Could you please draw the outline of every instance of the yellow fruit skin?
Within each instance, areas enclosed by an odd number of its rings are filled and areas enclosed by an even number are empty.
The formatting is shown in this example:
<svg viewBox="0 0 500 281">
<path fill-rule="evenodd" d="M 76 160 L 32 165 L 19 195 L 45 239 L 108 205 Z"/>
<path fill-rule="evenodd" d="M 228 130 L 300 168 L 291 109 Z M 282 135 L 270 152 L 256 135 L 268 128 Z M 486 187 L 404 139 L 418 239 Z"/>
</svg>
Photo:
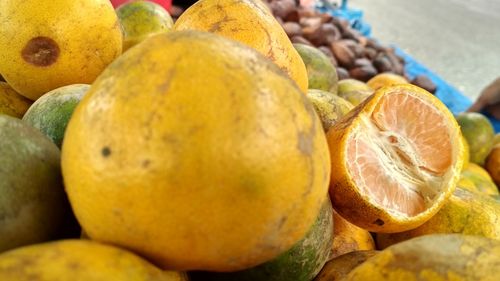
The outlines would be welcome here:
<svg viewBox="0 0 500 281">
<path fill-rule="evenodd" d="M 0 5 L 0 68 L 0 72 L 9 84 L 18 92 L 31 100 L 35 100 L 45 93 L 61 86 L 80 83 L 91 84 L 107 65 L 122 53 L 122 36 L 117 17 L 110 2 L 106 0 L 1 0 Z M 23 51 L 30 40 L 40 36 L 52 39 L 58 46 L 59 52 L 54 61 L 48 65 L 36 65 L 27 61 L 22 55 Z"/>
<path fill-rule="evenodd" d="M 377 90 L 383 87 L 395 85 L 400 84 L 407 84 L 408 80 L 402 76 L 392 73 L 381 73 L 372 78 L 366 83 L 371 89 L 376 90 Z"/>
<path fill-rule="evenodd" d="M 187 280 L 184 273 L 162 271 L 143 259 L 127 251 L 110 246 L 86 240 L 65 240 L 56 242 L 34 245 L 16 249 L 0 255 L 0 280 L 30 281 L 35 280 L 46 281 L 101 281 L 105 280 L 122 281 L 143 281 L 147 280 L 168 281 L 180 281 Z"/>
<path fill-rule="evenodd" d="M 330 167 L 327 145 L 320 120 L 306 97 L 278 67 L 253 50 L 238 43 L 206 32 L 184 31 L 157 35 L 131 49 L 106 69 L 77 107 L 67 128 L 62 151 L 62 168 L 67 191 L 79 222 L 92 239 L 123 246 L 141 254 L 165 268 L 178 269 L 200 269 L 216 271 L 236 271 L 254 266 L 278 256 L 303 237 L 316 218 L 328 187 Z"/>
<path fill-rule="evenodd" d="M 371 235 L 368 231 L 358 227 L 350 223 L 339 215 L 336 211 L 333 211 L 334 225 L 334 232 L 332 250 L 332 256 L 333 258 L 350 252 L 366 250 L 375 250 L 375 244 L 373 239 Z"/>
<path fill-rule="evenodd" d="M 32 102 L 24 97 L 20 95 L 14 90 L 5 82 L 0 82 L 0 114 L 5 114 L 14 117 L 18 118 L 22 118 L 23 116 L 29 108 Z"/>
<path fill-rule="evenodd" d="M 297 84 L 304 94 L 308 88 L 308 77 L 306 67 L 300 56 L 293 46 L 285 32 L 266 6 L 259 0 L 201 0 L 192 6 L 183 13 L 174 24 L 174 30 L 198 30 L 211 32 L 240 42 L 253 48 L 268 58 L 275 63 L 291 77 Z"/>
<path fill-rule="evenodd" d="M 378 251 L 370 250 L 364 251 L 356 251 L 344 254 L 333 259 L 328 262 L 314 280 L 315 281 L 339 281 L 343 279 L 348 273 L 361 264 L 365 262 L 365 261 L 378 253 Z"/>
<path fill-rule="evenodd" d="M 464 137 L 462 133 L 462 143 L 464 147 L 464 154 L 463 158 L 464 158 L 463 170 L 467 168 L 469 166 L 470 160 L 470 148 L 465 137 Z"/>
<path fill-rule="evenodd" d="M 484 194 L 489 195 L 499 195 L 499 191 L 495 183 L 488 172 L 480 166 L 474 163 L 469 163 L 468 167 L 462 171 L 462 178 L 468 180 L 474 184 L 474 191 Z"/>
<path fill-rule="evenodd" d="M 389 234 L 377 234 L 377 246 L 382 249 L 394 244 L 416 237 L 430 234 L 443 233 L 459 233 L 469 235 L 476 235 L 483 236 L 488 238 L 500 240 L 500 207 L 500 203 L 496 201 L 488 196 L 468 191 L 458 187 L 454 193 L 436 215 L 424 224 L 417 228 L 405 232 Z"/>
<path fill-rule="evenodd" d="M 335 210 L 344 218 L 350 222 L 369 231 L 388 233 L 399 232 L 415 228 L 422 224 L 436 214 L 443 204 L 451 195 L 458 182 L 463 163 L 463 146 L 461 142 L 459 127 L 453 116 L 445 106 L 431 94 L 420 88 L 409 84 L 381 88 L 363 102 L 334 124 L 327 133 L 327 138 L 330 149 L 331 167 L 330 195 Z M 449 181 L 449 185 L 428 209 L 416 216 L 396 219 L 390 212 L 382 207 L 372 204 L 367 196 L 359 191 L 350 173 L 347 161 L 347 147 L 350 135 L 361 129 L 361 120 L 358 116 L 370 116 L 380 99 L 386 94 L 400 91 L 418 93 L 440 110 L 448 119 L 452 125 L 452 139 L 456 139 L 456 155 L 459 155 L 453 165 L 454 174 Z"/>
<path fill-rule="evenodd" d="M 456 234 L 432 235 L 420 237 L 391 246 L 368 260 L 351 271 L 343 281 L 350 281 L 365 280 L 376 281 L 380 280 L 387 281 L 398 281 L 402 280 L 409 281 L 431 280 L 441 281 L 459 280 L 468 281 L 472 280 L 489 281 L 498 281 L 498 270 L 500 266 L 500 241 L 485 238 L 478 236 L 471 236 Z"/>
</svg>

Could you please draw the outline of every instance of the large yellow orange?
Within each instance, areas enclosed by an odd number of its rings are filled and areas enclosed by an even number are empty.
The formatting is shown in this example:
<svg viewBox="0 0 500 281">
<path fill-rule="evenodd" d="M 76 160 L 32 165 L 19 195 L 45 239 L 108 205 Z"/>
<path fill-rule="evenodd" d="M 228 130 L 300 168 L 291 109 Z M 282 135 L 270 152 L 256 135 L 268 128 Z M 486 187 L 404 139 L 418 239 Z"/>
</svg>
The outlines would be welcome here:
<svg viewBox="0 0 500 281">
<path fill-rule="evenodd" d="M 122 37 L 119 22 L 109 0 L 1 0 L 0 5 L 0 72 L 7 82 L 20 94 L 32 100 L 36 100 L 43 94 L 59 87 L 71 84 L 82 83 L 91 84 L 108 64 L 121 54 L 122 48 Z"/>
<path fill-rule="evenodd" d="M 210 33 L 190 31 L 156 35 L 132 48 L 117 60 L 98 78 L 75 111 L 68 125 L 62 151 L 63 174 L 69 197 L 77 217 L 90 238 L 122 246 L 140 253 L 165 268 L 223 271 L 238 270 L 254 266 L 269 260 L 287 250 L 304 236 L 315 220 L 328 189 L 330 167 L 326 139 L 319 119 L 307 98 L 279 68 L 257 52 L 241 44 Z"/>
<path fill-rule="evenodd" d="M 177 20 L 174 26 L 174 30 L 197 30 L 211 32 L 238 41 L 255 49 L 275 63 L 289 75 L 297 84 L 302 91 L 306 94 L 308 87 L 308 74 L 304 63 L 298 52 L 296 51 L 284 30 L 274 17 L 269 9 L 259 0 L 200 0 L 184 12 Z"/>
<path fill-rule="evenodd" d="M 106 280 L 113 281 L 182 281 L 187 280 L 184 273 L 169 271 L 162 271 L 143 259 L 125 250 L 86 240 L 62 240 L 62 241 L 40 244 L 19 248 L 0 255 L 0 280 L 8 281 L 102 281 Z"/>
<path fill-rule="evenodd" d="M 431 94 L 420 88 L 409 84 L 382 88 L 334 124 L 327 133 L 332 164 L 330 193 L 334 207 L 340 215 L 358 226 L 374 232 L 399 232 L 417 227 L 432 217 L 441 207 L 452 192 L 459 178 L 464 156 L 459 127 L 453 116 L 445 106 Z"/>
</svg>

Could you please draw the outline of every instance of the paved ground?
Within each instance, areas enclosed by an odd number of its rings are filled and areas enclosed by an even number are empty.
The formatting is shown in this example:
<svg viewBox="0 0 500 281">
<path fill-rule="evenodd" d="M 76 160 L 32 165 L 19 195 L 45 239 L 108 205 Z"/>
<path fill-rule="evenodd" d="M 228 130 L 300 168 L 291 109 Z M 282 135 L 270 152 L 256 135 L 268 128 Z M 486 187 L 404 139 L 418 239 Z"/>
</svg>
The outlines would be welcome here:
<svg viewBox="0 0 500 281">
<path fill-rule="evenodd" d="M 349 7 L 363 10 L 365 19 L 372 27 L 372 35 L 384 43 L 394 43 L 469 97 L 474 100 L 485 86 L 500 75 L 500 0 L 494 0 L 349 0 Z"/>
</svg>

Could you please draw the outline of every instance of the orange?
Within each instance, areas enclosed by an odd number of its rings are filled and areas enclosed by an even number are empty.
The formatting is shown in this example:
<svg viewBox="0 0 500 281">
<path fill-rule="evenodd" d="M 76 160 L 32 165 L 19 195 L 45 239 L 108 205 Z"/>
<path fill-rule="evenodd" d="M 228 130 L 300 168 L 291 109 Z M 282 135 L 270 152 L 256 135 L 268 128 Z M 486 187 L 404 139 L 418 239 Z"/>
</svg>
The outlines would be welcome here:
<svg viewBox="0 0 500 281">
<path fill-rule="evenodd" d="M 32 103 L 31 101 L 17 93 L 14 89 L 4 82 L 0 82 L 0 114 L 3 114 L 18 118 L 22 118 Z"/>
<path fill-rule="evenodd" d="M 333 211 L 334 228 L 334 232 L 332 250 L 332 258 L 354 251 L 369 250 L 375 250 L 375 243 L 371 235 L 367 230 L 360 228 L 355 225 L 350 223 L 339 215 L 336 211 Z"/>
<path fill-rule="evenodd" d="M 62 150 L 62 169 L 66 188 L 77 218 L 90 238 L 130 249 L 148 258 L 164 268 L 221 271 L 234 271 L 252 267 L 275 258 L 298 242 L 312 226 L 328 191 L 330 164 L 326 139 L 321 123 L 313 107 L 291 79 L 274 64 L 254 50 L 234 41 L 206 32 L 185 31 L 158 34 L 130 49 L 107 68 L 90 89 L 76 109 L 67 127 Z"/>
<path fill-rule="evenodd" d="M 105 280 L 122 281 L 144 281 L 148 280 L 163 281 L 183 281 L 188 279 L 184 273 L 169 271 L 162 271 L 147 261 L 125 250 L 86 240 L 61 240 L 61 241 L 28 246 L 9 251 L 0 255 L 0 280 L 25 281 L 65 281 L 69 280 L 78 281 L 101 281 Z"/>
<path fill-rule="evenodd" d="M 500 145 L 495 145 L 491 151 L 486 161 L 485 167 L 488 172 L 491 176 L 491 177 L 494 181 L 496 183 L 497 187 L 500 186 Z"/>
<path fill-rule="evenodd" d="M 266 5 L 261 0 L 200 0 L 185 11 L 177 20 L 174 25 L 174 30 L 196 30 L 210 32 L 237 41 L 255 49 L 276 64 L 295 81 L 304 94 L 308 91 L 308 75 L 305 64 L 283 29 Z"/>
<path fill-rule="evenodd" d="M 372 90 L 377 90 L 383 87 L 387 86 L 391 86 L 401 84 L 409 84 L 408 80 L 404 77 L 393 73 L 382 73 L 375 76 L 368 81 L 367 84 Z"/>
<path fill-rule="evenodd" d="M 409 84 L 381 88 L 373 95 L 332 126 L 327 134 L 332 165 L 330 193 L 334 207 L 340 215 L 358 226 L 374 232 L 398 232 L 414 228 L 422 224 L 435 214 L 451 194 L 459 178 L 462 167 L 464 154 L 458 125 L 451 113 L 439 100 L 425 90 Z"/>
</svg>

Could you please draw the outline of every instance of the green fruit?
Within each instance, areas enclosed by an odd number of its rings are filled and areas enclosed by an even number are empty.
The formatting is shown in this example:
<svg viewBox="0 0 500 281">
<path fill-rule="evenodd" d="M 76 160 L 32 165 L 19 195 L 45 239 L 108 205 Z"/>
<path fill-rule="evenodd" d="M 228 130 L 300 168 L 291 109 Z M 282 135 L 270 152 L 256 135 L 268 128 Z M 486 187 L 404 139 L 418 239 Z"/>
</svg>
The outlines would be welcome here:
<svg viewBox="0 0 500 281">
<path fill-rule="evenodd" d="M 488 119 L 483 115 L 479 113 L 462 113 L 456 118 L 461 128 L 462 133 L 466 139 L 470 149 L 470 161 L 482 166 L 491 149 L 493 146 L 493 140 L 495 135 L 493 127 Z"/>
<path fill-rule="evenodd" d="M 150 1 L 134 1 L 122 5 L 116 9 L 117 16 L 121 24 L 124 37 L 123 40 L 123 49 L 124 51 L 137 44 L 152 35 L 163 32 L 166 32 L 172 29 L 174 23 L 170 15 L 162 6 Z"/>
<path fill-rule="evenodd" d="M 335 94 L 337 93 L 337 86 L 338 78 L 336 70 L 334 66 L 328 57 L 322 52 L 318 49 L 307 45 L 301 44 L 294 44 L 295 49 L 296 49 L 304 62 L 307 71 L 309 84 L 308 89 L 316 89 L 331 92 Z"/>
<path fill-rule="evenodd" d="M 308 90 L 307 97 L 314 107 L 316 112 L 319 116 L 322 122 L 323 127 L 326 132 L 339 118 L 340 118 L 347 114 L 354 106 L 350 103 L 344 99 L 336 95 L 325 91 L 312 89 Z"/>
<path fill-rule="evenodd" d="M 364 82 L 353 79 L 345 79 L 338 82 L 338 90 L 337 94 L 341 97 L 345 99 L 355 106 L 359 105 L 363 101 L 368 97 L 373 94 L 374 91 Z"/>
<path fill-rule="evenodd" d="M 55 238 L 59 233 L 66 215 L 70 211 L 63 187 L 60 166 L 60 152 L 56 145 L 37 130 L 18 119 L 5 115 L 0 115 L 0 227 L 0 252 L 26 245 L 42 242 Z"/>
<path fill-rule="evenodd" d="M 31 106 L 23 117 L 23 121 L 38 129 L 47 136 L 60 148 L 61 148 L 62 143 L 66 127 L 74 110 L 78 104 L 90 87 L 90 85 L 82 84 L 76 84 L 72 85 L 66 86 L 51 91 L 41 97 Z"/>
<path fill-rule="evenodd" d="M 330 255 L 333 238 L 333 210 L 329 198 L 323 204 L 315 223 L 308 232 L 305 237 L 286 252 L 272 260 L 256 267 L 241 271 L 228 273 L 202 272 L 192 272 L 190 281 L 293 281 L 310 281 L 316 276 L 327 261 Z"/>
</svg>

